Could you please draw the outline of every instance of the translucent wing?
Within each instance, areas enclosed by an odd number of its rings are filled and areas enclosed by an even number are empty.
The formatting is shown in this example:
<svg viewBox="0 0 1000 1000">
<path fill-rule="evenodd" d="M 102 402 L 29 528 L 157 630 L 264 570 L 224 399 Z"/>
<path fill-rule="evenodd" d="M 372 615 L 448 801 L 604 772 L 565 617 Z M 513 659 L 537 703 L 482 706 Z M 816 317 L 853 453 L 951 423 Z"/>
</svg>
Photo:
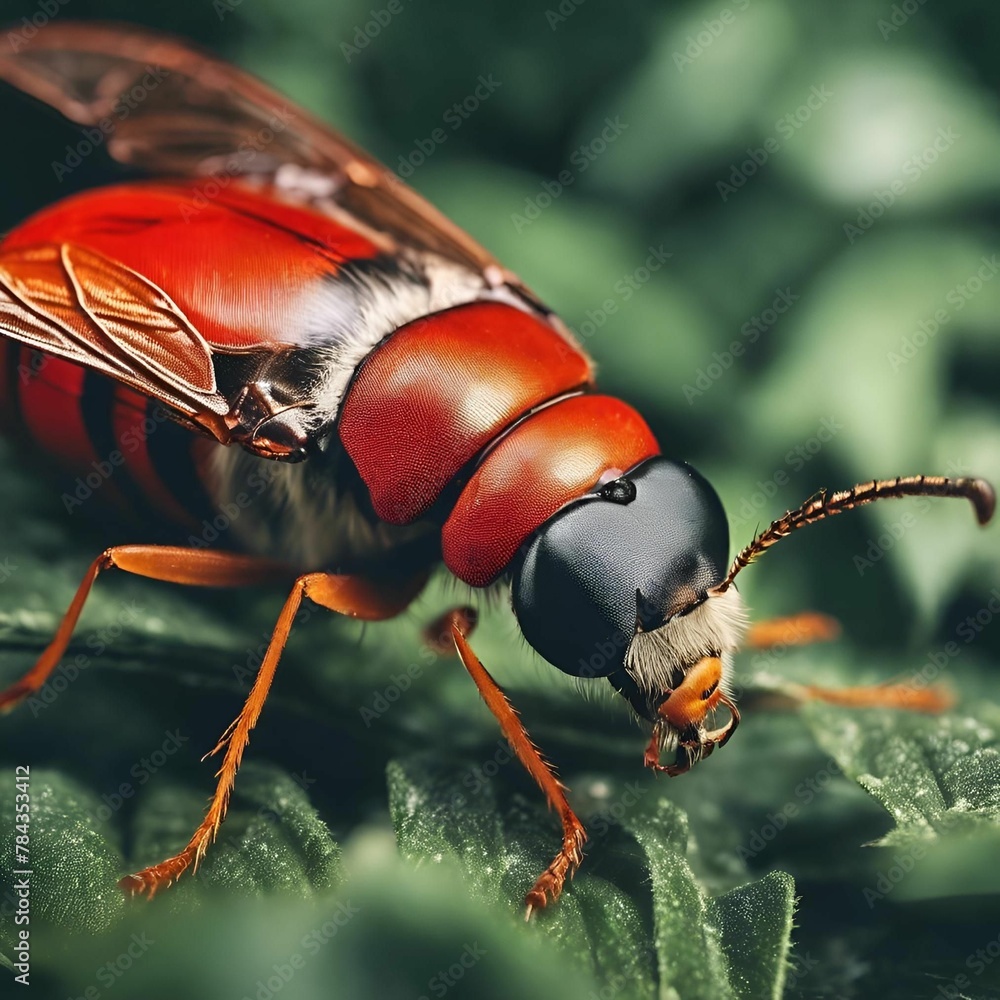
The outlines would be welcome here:
<svg viewBox="0 0 1000 1000">
<path fill-rule="evenodd" d="M 130 27 L 52 22 L 14 51 L 0 51 L 0 78 L 54 107 L 77 124 L 99 128 L 108 135 L 107 148 L 115 159 L 155 173 L 192 176 L 217 173 L 265 175 L 311 196 L 316 205 L 347 213 L 367 229 L 383 236 L 389 250 L 401 246 L 435 253 L 483 275 L 487 286 L 507 284 L 524 294 L 519 282 L 464 232 L 362 150 L 248 74 L 176 40 Z"/>
<path fill-rule="evenodd" d="M 216 385 L 210 346 L 163 290 L 133 271 L 101 255 L 71 244 L 47 244 L 20 249 L 0 250 L 0 331 L 25 345 L 95 370 L 162 402 L 220 440 L 229 440 L 229 431 L 223 418 L 231 407 Z"/>
</svg>

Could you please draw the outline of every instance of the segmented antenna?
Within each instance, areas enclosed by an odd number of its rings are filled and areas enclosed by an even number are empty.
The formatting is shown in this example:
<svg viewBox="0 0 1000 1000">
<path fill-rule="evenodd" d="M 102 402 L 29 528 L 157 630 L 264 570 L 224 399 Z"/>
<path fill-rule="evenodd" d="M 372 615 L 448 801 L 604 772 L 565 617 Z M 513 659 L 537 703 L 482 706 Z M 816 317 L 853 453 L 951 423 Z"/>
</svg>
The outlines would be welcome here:
<svg viewBox="0 0 1000 1000">
<path fill-rule="evenodd" d="M 725 579 L 709 592 L 719 594 L 726 591 L 740 571 L 778 541 L 798 529 L 859 506 L 884 499 L 895 499 L 912 496 L 959 497 L 968 499 L 973 504 L 979 525 L 985 525 L 993 517 L 996 501 L 995 491 L 989 482 L 976 478 L 951 478 L 936 476 L 913 476 L 859 484 L 848 490 L 828 495 L 826 490 L 820 491 L 795 510 L 790 511 L 774 521 L 737 555 Z"/>
</svg>

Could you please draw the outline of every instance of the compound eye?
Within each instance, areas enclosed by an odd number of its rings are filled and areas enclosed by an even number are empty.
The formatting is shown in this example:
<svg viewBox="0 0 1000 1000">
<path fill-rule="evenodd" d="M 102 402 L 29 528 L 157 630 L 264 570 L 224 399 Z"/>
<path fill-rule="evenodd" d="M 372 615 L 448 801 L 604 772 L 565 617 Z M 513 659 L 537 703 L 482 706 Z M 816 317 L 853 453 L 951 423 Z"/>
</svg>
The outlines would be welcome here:
<svg viewBox="0 0 1000 1000">
<path fill-rule="evenodd" d="M 711 486 L 689 466 L 656 456 L 629 470 L 609 468 L 588 494 L 557 512 L 527 541 L 512 568 L 512 604 L 523 634 L 534 649 L 564 673 L 587 678 L 621 676 L 630 646 L 639 631 L 655 631 L 672 615 L 690 612 L 724 576 L 728 549 L 728 526 L 722 506 Z M 691 691 L 696 697 L 710 685 L 711 678 Z"/>
</svg>

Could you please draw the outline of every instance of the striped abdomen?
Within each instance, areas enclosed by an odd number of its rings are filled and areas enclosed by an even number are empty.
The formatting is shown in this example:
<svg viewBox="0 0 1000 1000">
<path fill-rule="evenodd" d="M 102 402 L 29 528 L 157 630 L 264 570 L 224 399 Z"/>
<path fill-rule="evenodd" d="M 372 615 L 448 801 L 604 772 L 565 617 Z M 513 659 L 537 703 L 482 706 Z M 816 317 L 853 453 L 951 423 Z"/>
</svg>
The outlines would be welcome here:
<svg viewBox="0 0 1000 1000">
<path fill-rule="evenodd" d="M 199 524 L 213 509 L 198 472 L 198 460 L 213 444 L 171 421 L 161 406 L 129 388 L 69 362 L 0 338 L 0 430 L 23 446 L 51 459 L 64 474 L 62 502 L 70 513 L 94 500 L 127 520 L 158 518 L 165 524 L 186 528 Z"/>
</svg>

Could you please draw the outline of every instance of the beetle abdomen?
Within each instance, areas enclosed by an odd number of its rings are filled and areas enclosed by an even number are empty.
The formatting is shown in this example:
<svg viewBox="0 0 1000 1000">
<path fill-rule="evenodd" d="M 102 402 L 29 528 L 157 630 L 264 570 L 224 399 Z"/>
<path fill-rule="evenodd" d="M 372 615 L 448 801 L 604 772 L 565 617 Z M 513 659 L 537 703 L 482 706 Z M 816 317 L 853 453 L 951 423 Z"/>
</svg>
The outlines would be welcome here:
<svg viewBox="0 0 1000 1000">
<path fill-rule="evenodd" d="M 0 431 L 18 439 L 21 444 L 47 456 L 65 475 L 61 502 L 70 514 L 94 499 L 96 510 L 109 507 L 117 517 L 135 521 L 152 518 L 170 524 L 189 527 L 211 512 L 211 503 L 197 472 L 196 452 L 210 443 L 169 420 L 163 408 L 130 388 L 77 365 L 7 340 L 0 339 Z"/>
</svg>

